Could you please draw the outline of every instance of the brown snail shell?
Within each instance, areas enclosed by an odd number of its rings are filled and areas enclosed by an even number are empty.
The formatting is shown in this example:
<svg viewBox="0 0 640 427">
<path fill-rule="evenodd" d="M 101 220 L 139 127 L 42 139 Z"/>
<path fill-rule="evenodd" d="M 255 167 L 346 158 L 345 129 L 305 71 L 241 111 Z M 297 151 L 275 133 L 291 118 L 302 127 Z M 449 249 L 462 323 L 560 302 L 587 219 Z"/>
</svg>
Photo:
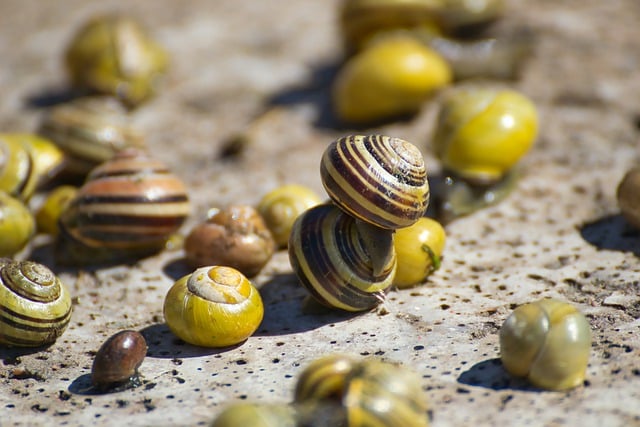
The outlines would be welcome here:
<svg viewBox="0 0 640 427">
<path fill-rule="evenodd" d="M 107 388 L 120 385 L 129 382 L 136 382 L 138 377 L 138 368 L 142 363 L 146 355 L 148 347 L 144 338 L 139 332 L 129 330 L 125 330 L 117 333 L 106 340 L 102 345 L 96 354 L 92 367 L 91 376 L 92 383 L 99 388 Z"/>
</svg>

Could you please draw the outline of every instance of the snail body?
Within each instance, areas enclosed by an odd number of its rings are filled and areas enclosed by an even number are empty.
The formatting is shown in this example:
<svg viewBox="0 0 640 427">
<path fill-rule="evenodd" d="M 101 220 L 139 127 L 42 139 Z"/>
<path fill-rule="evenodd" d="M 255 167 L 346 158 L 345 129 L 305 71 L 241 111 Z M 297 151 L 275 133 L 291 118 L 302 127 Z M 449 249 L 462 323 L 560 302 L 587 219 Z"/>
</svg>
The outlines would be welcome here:
<svg viewBox="0 0 640 427">
<path fill-rule="evenodd" d="M 412 144 L 402 139 L 380 135 L 352 135 L 338 139 L 331 143 L 324 152 L 321 163 L 321 177 L 323 185 L 333 202 L 350 215 L 362 221 L 384 229 L 395 229 L 409 226 L 423 216 L 429 204 L 429 187 L 424 159 L 419 149 Z"/>
<path fill-rule="evenodd" d="M 71 297 L 67 288 L 53 272 L 44 265 L 30 261 L 13 261 L 2 257 L 0 261 L 0 336 L 0 344 L 23 347 L 35 347 L 51 344 L 64 332 L 70 320 L 72 308 L 71 303 Z"/>
<path fill-rule="evenodd" d="M 224 265 L 235 268 L 248 277 L 255 276 L 271 258 L 276 248 L 272 235 L 257 210 L 251 206 L 245 205 L 233 205 L 223 209 L 217 210 L 203 223 L 197 225 L 191 230 L 186 239 L 184 245 L 186 260 L 193 268 L 211 265 Z"/>
<path fill-rule="evenodd" d="M 264 195 L 257 205 L 257 209 L 263 218 L 265 223 L 271 232 L 278 247 L 282 248 L 287 246 L 294 221 L 305 210 L 321 203 L 320 197 L 312 190 L 306 187 L 294 184 L 279 187 Z"/>
<path fill-rule="evenodd" d="M 197 269 L 192 273 L 178 280 L 167 293 L 164 303 L 164 314 L 167 325 L 176 336 L 191 344 L 206 347 L 224 347 L 237 344 L 245 340 L 254 333 L 262 321 L 264 310 L 262 301 L 258 291 L 245 276 L 233 268 L 222 266 L 212 266 Z"/>
<path fill-rule="evenodd" d="M 112 159 L 93 169 L 67 210 L 61 215 L 59 223 L 60 233 L 58 241 L 66 258 L 60 262 L 83 264 L 94 262 L 108 262 L 150 255 L 163 249 L 167 241 L 180 227 L 190 211 L 189 200 L 184 183 L 169 171 L 165 164 L 152 158 L 143 151 L 128 149 L 120 152 Z"/>
<path fill-rule="evenodd" d="M 126 16 L 114 15 L 104 15 L 95 17 L 84 24 L 72 39 L 65 53 L 65 64 L 73 85 L 101 93 L 116 96 L 131 106 L 136 106 L 151 96 L 155 91 L 159 77 L 165 72 L 168 64 L 168 56 L 164 49 L 152 39 L 138 22 Z"/>
<path fill-rule="evenodd" d="M 377 233 L 362 232 L 355 219 L 332 204 L 323 204 L 310 209 L 301 214 L 294 223 L 289 244 L 289 258 L 294 271 L 303 285 L 315 299 L 324 305 L 349 311 L 359 311 L 371 309 L 383 301 L 385 296 L 385 291 L 391 284 L 396 269 L 396 259 L 392 241 L 392 231 L 379 229 Z M 383 256 L 377 257 L 370 248 L 380 246 L 379 251 Z"/>
<path fill-rule="evenodd" d="M 619 208 L 623 217 L 634 227 L 640 229 L 640 168 L 633 168 L 626 173 L 618 185 L 616 195 Z"/>
<path fill-rule="evenodd" d="M 562 301 L 551 299 L 543 299 L 538 301 L 520 306 L 505 320 L 500 331 L 500 349 L 503 366 L 511 374 L 518 377 L 526 377 L 534 386 L 551 390 L 564 390 L 578 386 L 584 381 L 591 344 L 591 333 L 589 324 L 584 315 L 571 305 Z"/>
<path fill-rule="evenodd" d="M 444 99 L 438 119 L 434 142 L 435 150 L 444 167 L 463 178 L 473 182 L 489 183 L 498 181 L 506 175 L 532 146 L 537 134 L 538 120 L 535 106 L 527 97 L 513 90 L 507 89 L 476 87 L 478 88 L 461 88 L 454 90 Z"/>
<path fill-rule="evenodd" d="M 398 262 L 396 274 L 394 278 L 394 285 L 400 288 L 412 286 L 422 282 L 434 271 L 439 268 L 441 255 L 444 249 L 446 237 L 445 231 L 438 221 L 427 217 L 423 217 L 409 227 L 398 229 L 394 236 L 394 245 Z"/>
<path fill-rule="evenodd" d="M 39 186 L 47 181 L 62 167 L 64 159 L 63 154 L 51 141 L 31 134 L 15 134 L 0 134 L 0 190 L 23 200 L 28 200 Z"/>
<path fill-rule="evenodd" d="M 35 221 L 33 216 L 27 206 L 20 200 L 11 196 L 0 190 L 0 237 L 0 257 L 9 256 L 13 256 L 25 247 L 33 235 L 35 230 Z"/>
<path fill-rule="evenodd" d="M 375 122 L 417 112 L 426 100 L 433 96 L 437 90 L 449 84 L 452 78 L 450 67 L 438 53 L 414 38 L 409 36 L 398 35 L 379 40 L 366 49 L 349 59 L 337 75 L 332 89 L 334 108 L 337 117 L 344 122 L 360 124 Z"/>
<path fill-rule="evenodd" d="M 103 389 L 118 387 L 128 383 L 134 386 L 138 379 L 138 368 L 142 363 L 146 355 L 148 349 L 145 338 L 138 332 L 129 330 L 121 331 L 110 337 L 103 343 L 97 352 L 92 367 L 91 376 L 91 380 L 94 386 Z"/>
<path fill-rule="evenodd" d="M 65 171 L 74 174 L 85 176 L 90 170 L 113 157 L 117 152 L 127 148 L 134 147 L 144 149 L 145 145 L 143 138 L 132 126 L 126 111 L 115 98 L 102 96 L 81 98 L 53 107 L 44 118 L 39 129 L 39 133 L 54 142 L 65 154 L 66 158 Z"/>
</svg>

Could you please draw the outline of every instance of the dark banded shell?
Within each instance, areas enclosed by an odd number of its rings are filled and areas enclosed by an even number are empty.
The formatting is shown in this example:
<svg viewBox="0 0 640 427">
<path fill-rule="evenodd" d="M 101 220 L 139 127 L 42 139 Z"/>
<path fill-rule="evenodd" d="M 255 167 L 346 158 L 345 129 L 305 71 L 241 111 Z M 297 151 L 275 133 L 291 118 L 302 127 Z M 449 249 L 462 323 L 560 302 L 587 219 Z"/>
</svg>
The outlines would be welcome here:
<svg viewBox="0 0 640 427">
<path fill-rule="evenodd" d="M 383 301 L 385 297 L 385 291 L 391 284 L 396 270 L 396 257 L 391 244 L 388 255 L 383 265 L 376 266 L 376 257 L 371 255 L 368 248 L 375 236 L 363 236 L 355 218 L 346 214 L 333 204 L 323 204 L 310 209 L 301 214 L 294 224 L 289 243 L 289 258 L 294 271 L 303 285 L 315 299 L 326 306 L 351 311 L 361 311 L 371 309 Z M 382 234 L 392 234 L 389 230 L 377 229 Z"/>
<path fill-rule="evenodd" d="M 32 347 L 53 343 L 65 330 L 70 320 L 71 312 L 71 299 L 68 289 L 51 270 L 41 264 L 30 261 L 14 261 L 3 257 L 0 262 L 0 343 L 11 346 Z"/>
<path fill-rule="evenodd" d="M 66 170 L 71 173 L 85 175 L 98 165 L 112 158 L 117 152 L 130 147 L 144 148 L 145 144 L 141 135 L 137 133 L 131 124 L 126 110 L 116 99 L 108 97 L 88 97 L 75 100 L 52 108 L 42 122 L 39 133 L 52 140 L 65 154 L 67 158 Z"/>
<path fill-rule="evenodd" d="M 412 144 L 399 138 L 377 135 L 366 136 L 360 135 L 352 135 L 333 141 L 325 151 L 321 163 L 321 178 L 325 189 L 333 201 L 344 211 L 357 218 L 382 228 L 395 229 L 410 226 L 425 214 L 429 201 L 429 187 L 424 159 L 419 149 Z"/>
<path fill-rule="evenodd" d="M 355 367 L 358 363 L 352 358 L 346 355 L 338 354 L 331 354 L 317 359 L 305 368 L 298 378 L 295 389 L 294 400 L 297 403 L 328 399 L 340 401 L 343 397 L 348 375 Z"/>
<path fill-rule="evenodd" d="M 182 181 L 172 174 L 162 162 L 153 159 L 142 151 L 130 149 L 118 153 L 113 159 L 94 169 L 90 174 L 67 211 L 62 214 L 59 224 L 62 242 L 73 243 L 64 249 L 71 249 L 66 253 L 60 253 L 60 257 L 71 257 L 71 259 L 61 259 L 62 262 L 69 261 L 73 263 L 102 262 L 149 255 L 162 249 L 168 240 L 180 227 L 191 210 L 186 189 Z M 88 256 L 85 250 L 97 252 Z"/>
</svg>

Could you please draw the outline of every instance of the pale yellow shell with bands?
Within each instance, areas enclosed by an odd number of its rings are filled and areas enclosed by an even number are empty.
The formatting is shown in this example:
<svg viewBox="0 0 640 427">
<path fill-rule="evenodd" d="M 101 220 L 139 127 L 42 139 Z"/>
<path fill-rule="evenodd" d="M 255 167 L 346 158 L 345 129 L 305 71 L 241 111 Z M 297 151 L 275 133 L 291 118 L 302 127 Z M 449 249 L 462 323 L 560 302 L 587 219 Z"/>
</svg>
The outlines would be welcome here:
<svg viewBox="0 0 640 427">
<path fill-rule="evenodd" d="M 589 358 L 591 343 L 591 333 L 589 324 L 584 315 L 569 303 L 553 299 L 545 299 L 520 306 L 505 320 L 500 331 L 500 347 L 502 363 L 506 370 L 514 376 L 525 377 L 535 386 L 551 390 L 563 390 L 575 387 L 583 383 Z"/>
<path fill-rule="evenodd" d="M 334 110 L 338 118 L 344 122 L 362 124 L 384 120 L 418 111 L 425 101 L 434 95 L 437 91 L 451 82 L 452 78 L 450 67 L 438 53 L 411 37 L 399 35 L 380 40 L 348 60 L 336 77 L 332 90 Z"/>
<path fill-rule="evenodd" d="M 415 223 L 408 227 L 398 229 L 394 235 L 394 245 L 397 257 L 397 269 L 393 284 L 400 288 L 412 286 L 423 282 L 431 273 L 439 268 L 441 256 L 445 246 L 446 236 L 445 230 L 439 222 L 430 218 L 422 217 Z"/>
<path fill-rule="evenodd" d="M 79 188 L 69 185 L 63 185 L 56 188 L 49 193 L 44 201 L 35 214 L 35 219 L 38 232 L 54 235 L 58 235 L 58 221 L 61 215 L 68 207 L 77 194 Z"/>
<path fill-rule="evenodd" d="M 0 260 L 0 344 L 24 347 L 35 347 L 53 343 L 65 330 L 70 320 L 72 308 L 71 297 L 68 289 L 52 271 L 44 265 L 30 261 L 13 261 L 5 258 Z"/>
<path fill-rule="evenodd" d="M 314 191 L 307 187 L 295 184 L 290 184 L 281 186 L 265 194 L 259 202 L 256 208 L 264 220 L 278 246 L 282 248 L 287 246 L 292 227 L 295 220 L 301 213 L 308 209 L 321 203 L 321 199 Z"/>
<path fill-rule="evenodd" d="M 532 101 L 519 92 L 508 89 L 476 87 L 478 88 L 461 88 L 451 91 L 443 100 L 433 141 L 435 151 L 445 167 L 454 173 L 468 179 L 480 182 L 494 182 L 507 173 L 529 150 L 533 144 L 537 135 L 538 123 L 537 111 Z"/>
<path fill-rule="evenodd" d="M 13 256 L 25 247 L 35 232 L 35 221 L 33 216 L 25 204 L 21 201 L 0 190 L 0 256 Z"/>
<path fill-rule="evenodd" d="M 62 166 L 64 162 L 64 153 L 49 140 L 30 134 L 11 133 L 9 134 L 0 134 L 0 191 L 4 191 L 23 200 L 28 200 L 33 194 L 38 186 L 48 181 Z"/>
<path fill-rule="evenodd" d="M 254 333 L 262 321 L 264 310 L 262 300 L 258 291 L 245 276 L 233 268 L 222 266 L 209 266 L 200 268 L 178 280 L 167 293 L 164 303 L 164 314 L 167 325 L 176 336 L 191 344 L 206 347 L 224 347 L 237 344 L 245 340 Z"/>
</svg>

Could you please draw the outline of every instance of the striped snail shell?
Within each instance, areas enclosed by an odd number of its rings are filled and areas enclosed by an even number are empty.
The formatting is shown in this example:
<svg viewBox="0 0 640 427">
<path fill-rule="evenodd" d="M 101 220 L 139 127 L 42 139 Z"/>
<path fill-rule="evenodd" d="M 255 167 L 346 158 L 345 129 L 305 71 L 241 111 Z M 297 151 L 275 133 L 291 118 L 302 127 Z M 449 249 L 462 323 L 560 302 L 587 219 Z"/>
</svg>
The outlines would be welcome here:
<svg viewBox="0 0 640 427">
<path fill-rule="evenodd" d="M 167 325 L 176 336 L 191 344 L 206 347 L 224 347 L 237 344 L 245 340 L 254 333 L 262 321 L 264 310 L 262 300 L 258 291 L 245 276 L 234 268 L 223 266 L 210 266 L 200 268 L 176 281 L 166 295 L 164 303 L 164 315 Z"/>
<path fill-rule="evenodd" d="M 503 324 L 500 331 L 500 346 L 501 358 L 504 368 L 511 374 L 518 377 L 526 377 L 534 386 L 551 390 L 563 390 L 575 387 L 583 383 L 586 373 L 591 345 L 591 333 L 589 324 L 584 315 L 571 305 L 563 301 L 552 299 L 544 299 L 517 307 Z"/>
<path fill-rule="evenodd" d="M 424 159 L 419 149 L 412 144 L 399 138 L 379 135 L 350 135 L 332 142 L 325 151 L 322 158 L 320 171 L 323 185 L 332 200 L 343 210 L 356 218 L 385 229 L 395 229 L 409 226 L 425 214 L 429 201 L 429 187 Z"/>
<path fill-rule="evenodd" d="M 0 262 L 0 330 L 0 344 L 25 347 L 35 347 L 53 343 L 65 330 L 70 320 L 71 314 L 71 299 L 68 289 L 52 271 L 44 265 L 30 261 L 14 261 L 4 258 Z"/>
<path fill-rule="evenodd" d="M 142 137 L 132 126 L 126 111 L 122 105 L 115 99 L 110 97 L 87 97 L 77 99 L 67 103 L 59 105 L 51 109 L 43 120 L 39 130 L 40 134 L 50 139 L 65 153 L 67 159 L 65 170 L 73 174 L 85 175 L 93 168 L 113 157 L 115 153 L 129 147 L 144 148 L 145 144 Z"/>
<path fill-rule="evenodd" d="M 120 152 L 112 159 L 93 169 L 66 211 L 61 215 L 59 223 L 60 231 L 59 243 L 62 247 L 60 255 L 68 258 L 59 261 L 72 263 L 111 262 L 150 255 L 163 249 L 167 241 L 178 229 L 189 214 L 190 208 L 186 187 L 181 180 L 170 172 L 164 163 L 154 159 L 141 150 L 129 149 Z"/>
<path fill-rule="evenodd" d="M 289 245 L 289 258 L 294 271 L 303 285 L 317 301 L 326 306 L 351 311 L 361 311 L 371 309 L 383 301 L 385 297 L 385 291 L 391 284 L 396 270 L 396 259 L 393 247 L 392 231 L 381 229 L 368 232 L 366 227 L 358 227 L 357 220 L 332 204 L 322 204 L 306 211 L 297 218 L 292 230 Z"/>
<path fill-rule="evenodd" d="M 331 354 L 316 359 L 309 364 L 298 377 L 294 395 L 294 401 L 299 403 L 312 400 L 331 399 L 341 399 L 344 392 L 347 376 L 356 366 L 358 362 L 353 358 L 347 355 L 341 354 Z"/>
<path fill-rule="evenodd" d="M 64 158 L 62 151 L 55 146 L 51 141 L 31 134 L 19 134 L 0 134 L 0 190 L 23 200 L 28 200 L 33 194 L 38 186 L 45 183 L 63 166 Z"/>
<path fill-rule="evenodd" d="M 20 200 L 11 196 L 0 190 L 0 256 L 13 256 L 25 247 L 33 235 L 35 230 L 35 221 L 33 216 L 27 206 Z"/>
</svg>

